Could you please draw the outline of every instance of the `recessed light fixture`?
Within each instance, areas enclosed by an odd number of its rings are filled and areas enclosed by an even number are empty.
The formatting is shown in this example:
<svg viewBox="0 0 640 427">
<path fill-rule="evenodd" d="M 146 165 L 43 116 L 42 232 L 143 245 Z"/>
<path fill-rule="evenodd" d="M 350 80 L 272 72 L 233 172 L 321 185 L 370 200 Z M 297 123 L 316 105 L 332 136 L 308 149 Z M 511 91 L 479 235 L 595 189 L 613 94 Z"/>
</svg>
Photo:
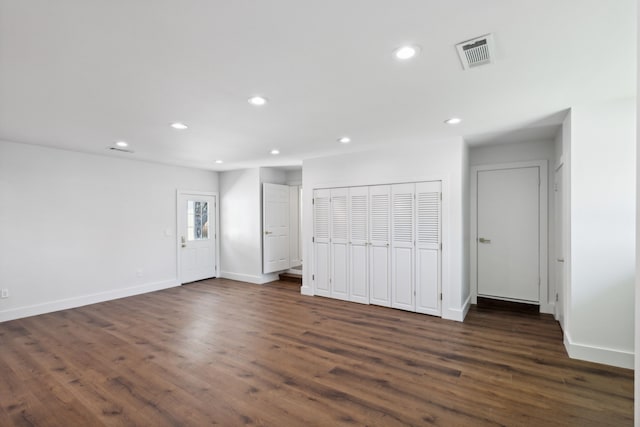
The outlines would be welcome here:
<svg viewBox="0 0 640 427">
<path fill-rule="evenodd" d="M 170 126 L 175 129 L 180 130 L 184 130 L 188 128 L 189 127 L 185 124 L 180 122 L 175 122 L 170 125 Z"/>
<path fill-rule="evenodd" d="M 216 160 L 215 163 L 218 164 L 222 164 L 223 162 L 223 160 Z"/>
<path fill-rule="evenodd" d="M 271 153 L 269 154 L 276 155 L 280 154 L 280 151 L 277 149 L 273 149 L 269 152 Z"/>
<path fill-rule="evenodd" d="M 394 56 L 399 60 L 407 60 L 412 58 L 416 56 L 419 52 L 419 48 L 420 47 L 416 46 L 406 45 L 408 46 L 403 46 L 399 48 L 394 51 Z"/>
<path fill-rule="evenodd" d="M 259 96 L 254 96 L 250 98 L 249 97 L 248 101 L 251 105 L 258 106 L 262 106 L 266 104 L 267 103 L 267 99 L 265 97 Z"/>
<path fill-rule="evenodd" d="M 456 117 L 452 117 L 444 121 L 444 123 L 451 125 L 455 125 L 461 123 L 462 119 Z"/>
<path fill-rule="evenodd" d="M 346 144 L 351 142 L 351 138 L 346 136 L 344 136 L 340 138 L 339 137 L 338 142 L 339 142 L 343 144 Z"/>
<path fill-rule="evenodd" d="M 114 144 L 117 146 L 123 148 L 128 147 L 129 144 L 127 142 L 123 141 L 118 141 Z"/>
</svg>

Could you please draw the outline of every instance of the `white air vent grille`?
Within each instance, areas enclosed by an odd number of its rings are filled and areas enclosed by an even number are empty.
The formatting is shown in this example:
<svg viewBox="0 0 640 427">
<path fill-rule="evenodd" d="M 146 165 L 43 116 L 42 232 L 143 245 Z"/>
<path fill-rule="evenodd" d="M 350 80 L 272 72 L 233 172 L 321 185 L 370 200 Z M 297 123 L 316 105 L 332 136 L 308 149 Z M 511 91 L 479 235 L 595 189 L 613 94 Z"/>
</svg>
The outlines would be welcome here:
<svg viewBox="0 0 640 427">
<path fill-rule="evenodd" d="M 494 62 L 494 44 L 492 34 L 488 34 L 457 44 L 456 46 L 462 65 L 465 70 Z"/>
</svg>

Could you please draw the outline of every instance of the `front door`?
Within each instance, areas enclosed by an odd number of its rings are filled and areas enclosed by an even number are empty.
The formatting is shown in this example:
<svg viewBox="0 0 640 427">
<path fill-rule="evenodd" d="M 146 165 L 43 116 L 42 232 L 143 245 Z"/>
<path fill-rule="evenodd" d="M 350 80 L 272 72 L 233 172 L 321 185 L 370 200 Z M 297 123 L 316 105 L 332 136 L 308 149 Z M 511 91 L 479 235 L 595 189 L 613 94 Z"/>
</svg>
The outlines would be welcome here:
<svg viewBox="0 0 640 427">
<path fill-rule="evenodd" d="M 178 193 L 178 243 L 180 274 L 179 280 L 182 284 L 217 276 L 216 253 L 216 196 L 210 195 Z"/>
<path fill-rule="evenodd" d="M 540 168 L 536 166 L 518 168 L 478 171 L 477 218 L 478 296 L 500 298 L 539 304 L 540 265 L 539 218 Z"/>
</svg>

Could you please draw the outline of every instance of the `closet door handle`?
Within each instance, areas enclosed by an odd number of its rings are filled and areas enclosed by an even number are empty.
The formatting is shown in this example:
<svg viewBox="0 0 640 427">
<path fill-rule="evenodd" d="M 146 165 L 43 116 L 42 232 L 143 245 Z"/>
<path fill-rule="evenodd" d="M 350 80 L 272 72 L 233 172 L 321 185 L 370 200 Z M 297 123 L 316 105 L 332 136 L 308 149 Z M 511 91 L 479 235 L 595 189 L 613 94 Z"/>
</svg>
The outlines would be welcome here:
<svg viewBox="0 0 640 427">
<path fill-rule="evenodd" d="M 490 239 L 486 239 L 486 238 L 481 237 L 478 239 L 479 243 L 491 243 L 491 240 Z"/>
</svg>

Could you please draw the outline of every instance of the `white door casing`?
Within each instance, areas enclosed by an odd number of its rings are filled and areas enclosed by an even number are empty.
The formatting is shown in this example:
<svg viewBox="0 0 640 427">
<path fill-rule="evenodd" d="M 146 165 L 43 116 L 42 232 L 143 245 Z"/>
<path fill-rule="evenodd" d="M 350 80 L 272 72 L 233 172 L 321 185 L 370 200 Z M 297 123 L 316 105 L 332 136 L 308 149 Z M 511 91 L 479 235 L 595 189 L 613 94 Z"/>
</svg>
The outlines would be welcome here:
<svg viewBox="0 0 640 427">
<path fill-rule="evenodd" d="M 564 320 L 564 271 L 565 267 L 564 232 L 564 227 L 563 220 L 564 216 L 563 187 L 563 165 L 561 164 L 555 172 L 555 181 L 554 185 L 555 205 L 555 253 L 556 257 L 555 264 L 556 302 L 555 307 L 555 316 L 563 329 L 565 329 Z"/>
<path fill-rule="evenodd" d="M 289 243 L 290 247 L 289 251 L 290 261 L 290 267 L 295 267 L 300 266 L 302 262 L 301 255 L 301 251 L 300 226 L 301 222 L 300 209 L 300 200 L 301 186 L 289 186 L 289 225 L 290 223 L 289 232 L 290 236 Z"/>
<path fill-rule="evenodd" d="M 314 258 L 313 263 L 314 267 L 313 274 L 314 291 L 316 295 L 330 297 L 330 252 L 329 248 L 330 228 L 330 190 L 315 190 L 313 200 L 313 212 L 314 216 L 313 220 L 314 228 L 313 243 L 314 249 L 313 254 Z"/>
<path fill-rule="evenodd" d="M 264 183 L 263 186 L 263 274 L 286 270 L 290 267 L 289 262 L 289 186 L 283 185 Z"/>
<path fill-rule="evenodd" d="M 441 181 L 416 183 L 416 225 L 415 229 L 416 253 L 416 312 L 439 316 L 441 315 L 441 216 Z"/>
<path fill-rule="evenodd" d="M 540 303 L 540 217 L 540 168 L 536 166 L 528 167 L 478 171 L 477 176 L 477 292 L 479 296 L 491 297 L 535 303 Z"/>
<path fill-rule="evenodd" d="M 369 203 L 369 191 L 368 187 L 353 187 L 349 189 L 349 230 L 350 234 L 349 245 L 349 300 L 355 302 L 369 304 L 368 237 Z"/>
<path fill-rule="evenodd" d="M 390 266 L 391 267 L 390 257 L 391 205 L 391 187 L 387 185 L 369 187 L 370 200 L 369 225 L 369 302 L 376 305 L 391 306 Z"/>
<path fill-rule="evenodd" d="M 397 184 L 392 186 L 391 233 L 391 307 L 411 311 L 415 311 L 414 268 L 414 212 L 415 183 Z"/>
<path fill-rule="evenodd" d="M 217 195 L 213 193 L 177 191 L 177 225 L 178 281 L 183 284 L 218 276 L 217 268 L 218 264 L 218 246 L 217 237 L 218 233 L 217 212 Z"/>
<path fill-rule="evenodd" d="M 330 241 L 330 268 L 331 272 L 330 281 L 331 297 L 338 299 L 349 300 L 348 247 L 348 189 L 344 188 L 339 188 L 330 190 L 330 222 L 331 226 Z"/>
</svg>

